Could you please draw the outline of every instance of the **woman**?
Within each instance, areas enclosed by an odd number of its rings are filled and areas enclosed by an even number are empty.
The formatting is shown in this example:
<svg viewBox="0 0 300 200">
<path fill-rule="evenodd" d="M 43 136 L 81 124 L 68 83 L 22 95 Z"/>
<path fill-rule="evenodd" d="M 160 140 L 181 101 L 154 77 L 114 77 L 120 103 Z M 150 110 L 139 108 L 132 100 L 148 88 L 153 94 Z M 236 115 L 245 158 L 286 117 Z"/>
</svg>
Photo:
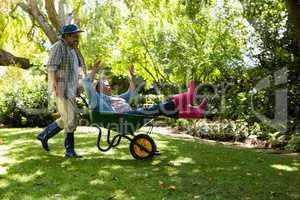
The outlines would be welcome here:
<svg viewBox="0 0 300 200">
<path fill-rule="evenodd" d="M 205 98 L 200 105 L 196 107 L 189 105 L 196 100 L 196 85 L 194 80 L 190 82 L 188 91 L 186 92 L 175 95 L 170 99 L 163 103 L 152 106 L 150 108 L 133 110 L 132 109 L 129 104 L 130 98 L 135 94 L 136 86 L 136 72 L 133 64 L 130 69 L 131 78 L 130 85 L 128 91 L 118 96 L 112 96 L 112 91 L 108 81 L 105 77 L 98 81 L 95 87 L 93 85 L 93 81 L 97 72 L 101 69 L 101 61 L 97 61 L 91 72 L 87 77 L 83 79 L 83 86 L 87 94 L 89 102 L 89 106 L 95 111 L 102 112 L 112 112 L 134 114 L 140 115 L 155 116 L 163 115 L 169 117 L 176 118 L 195 119 L 202 118 L 204 114 L 205 110 L 207 106 L 207 101 Z"/>
</svg>

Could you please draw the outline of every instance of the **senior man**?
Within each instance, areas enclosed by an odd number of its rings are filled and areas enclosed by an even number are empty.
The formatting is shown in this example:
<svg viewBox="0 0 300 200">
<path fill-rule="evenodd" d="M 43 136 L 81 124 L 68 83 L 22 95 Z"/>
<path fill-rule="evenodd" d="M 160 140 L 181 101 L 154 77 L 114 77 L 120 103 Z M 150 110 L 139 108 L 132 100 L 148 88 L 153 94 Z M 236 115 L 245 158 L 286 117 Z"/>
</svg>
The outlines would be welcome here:
<svg viewBox="0 0 300 200">
<path fill-rule="evenodd" d="M 75 24 L 64 25 L 62 29 L 62 36 L 53 46 L 50 51 L 47 67 L 48 67 L 48 79 L 53 87 L 55 94 L 55 100 L 58 111 L 61 117 L 46 127 L 36 138 L 41 141 L 42 147 L 47 151 L 49 151 L 48 140 L 54 136 L 62 130 L 64 130 L 65 138 L 66 157 L 81 157 L 74 149 L 74 132 L 77 126 L 76 107 L 75 99 L 78 86 L 79 78 L 82 74 L 86 74 L 86 70 L 84 60 L 78 48 L 79 42 L 80 32 L 84 32 Z"/>
</svg>

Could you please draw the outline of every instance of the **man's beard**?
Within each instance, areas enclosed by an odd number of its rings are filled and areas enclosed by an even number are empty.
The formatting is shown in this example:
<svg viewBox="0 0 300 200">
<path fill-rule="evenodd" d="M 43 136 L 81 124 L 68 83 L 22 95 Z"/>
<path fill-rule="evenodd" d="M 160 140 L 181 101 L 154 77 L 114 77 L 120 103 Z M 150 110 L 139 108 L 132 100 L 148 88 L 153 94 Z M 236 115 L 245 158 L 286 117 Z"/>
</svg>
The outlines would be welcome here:
<svg viewBox="0 0 300 200">
<path fill-rule="evenodd" d="M 73 43 L 73 47 L 76 48 L 79 46 L 79 41 L 74 41 Z"/>
</svg>

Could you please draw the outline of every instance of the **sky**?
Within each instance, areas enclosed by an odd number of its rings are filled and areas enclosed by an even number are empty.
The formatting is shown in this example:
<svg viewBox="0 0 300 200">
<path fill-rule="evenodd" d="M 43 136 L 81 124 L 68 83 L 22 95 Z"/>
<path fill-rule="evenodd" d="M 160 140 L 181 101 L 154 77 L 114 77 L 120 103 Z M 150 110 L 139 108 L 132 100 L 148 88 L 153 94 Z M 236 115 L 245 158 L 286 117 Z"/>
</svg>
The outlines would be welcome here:
<svg viewBox="0 0 300 200">
<path fill-rule="evenodd" d="M 4 75 L 7 69 L 7 67 L 0 66 L 0 77 Z"/>
</svg>

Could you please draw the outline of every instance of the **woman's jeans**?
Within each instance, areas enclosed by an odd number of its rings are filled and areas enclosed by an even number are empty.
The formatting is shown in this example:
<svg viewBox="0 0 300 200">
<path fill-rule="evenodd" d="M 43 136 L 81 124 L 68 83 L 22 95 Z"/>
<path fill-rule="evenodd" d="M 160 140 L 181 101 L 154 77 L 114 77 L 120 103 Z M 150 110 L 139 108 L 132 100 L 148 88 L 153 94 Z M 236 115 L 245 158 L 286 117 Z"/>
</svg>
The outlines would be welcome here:
<svg viewBox="0 0 300 200">
<path fill-rule="evenodd" d="M 165 116 L 175 118 L 179 117 L 178 116 L 178 112 L 179 112 L 176 106 L 173 102 L 172 100 L 169 100 L 163 103 L 154 105 L 148 108 L 143 109 L 139 109 L 127 112 L 125 113 L 130 114 L 132 114 L 148 116 L 154 116 L 152 117 L 161 116 Z"/>
</svg>

